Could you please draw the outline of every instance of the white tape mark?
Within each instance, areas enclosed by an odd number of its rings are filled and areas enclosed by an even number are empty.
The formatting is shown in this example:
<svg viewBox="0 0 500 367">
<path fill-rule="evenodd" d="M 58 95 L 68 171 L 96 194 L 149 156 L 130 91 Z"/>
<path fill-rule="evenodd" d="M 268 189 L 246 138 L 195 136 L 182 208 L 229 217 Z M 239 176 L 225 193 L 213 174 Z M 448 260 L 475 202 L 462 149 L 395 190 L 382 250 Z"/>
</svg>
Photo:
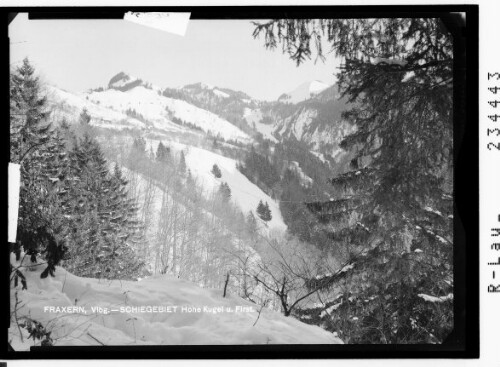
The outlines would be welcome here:
<svg viewBox="0 0 500 367">
<path fill-rule="evenodd" d="M 190 17 L 190 13 L 159 12 L 129 12 L 125 14 L 124 19 L 131 22 L 174 34 L 184 36 L 185 34 Z"/>
<path fill-rule="evenodd" d="M 19 206 L 20 182 L 20 165 L 15 163 L 9 163 L 8 170 L 8 237 L 8 242 L 16 243 L 17 229 Z"/>
</svg>

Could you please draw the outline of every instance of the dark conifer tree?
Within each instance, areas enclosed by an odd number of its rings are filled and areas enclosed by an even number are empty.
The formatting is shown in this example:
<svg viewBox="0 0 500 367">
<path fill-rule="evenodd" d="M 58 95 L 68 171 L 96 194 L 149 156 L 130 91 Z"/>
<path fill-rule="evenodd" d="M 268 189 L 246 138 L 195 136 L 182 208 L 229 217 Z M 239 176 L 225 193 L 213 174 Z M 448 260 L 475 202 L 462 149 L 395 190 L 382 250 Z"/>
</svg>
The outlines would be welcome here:
<svg viewBox="0 0 500 367">
<path fill-rule="evenodd" d="M 12 249 L 18 258 L 22 248 L 33 262 L 37 261 L 37 257 L 43 254 L 48 264 L 41 277 L 54 273 L 55 267 L 63 257 L 65 252 L 65 231 L 59 206 L 61 182 L 66 179 L 66 160 L 63 141 L 54 130 L 48 120 L 49 114 L 45 97 L 42 92 L 40 82 L 28 59 L 24 59 L 22 65 L 11 72 L 10 98 L 11 118 L 10 124 L 11 128 L 11 161 L 21 165 L 21 181 L 17 241 Z"/>
<path fill-rule="evenodd" d="M 263 203 L 262 200 L 260 200 L 256 209 L 256 211 L 257 215 L 261 218 L 265 215 L 264 212 L 265 208 Z"/>
<path fill-rule="evenodd" d="M 224 202 L 229 202 L 229 201 L 231 197 L 231 190 L 229 186 L 226 182 L 222 182 L 219 187 L 219 189 L 218 193 Z"/>
<path fill-rule="evenodd" d="M 352 259 L 351 273 L 355 280 L 350 290 L 351 299 L 361 300 L 356 307 L 350 307 L 350 317 L 356 315 L 360 320 L 358 330 L 350 342 L 373 343 L 441 343 L 453 327 L 453 310 L 450 295 L 453 291 L 453 269 L 452 132 L 453 90 L 457 81 L 453 81 L 453 38 L 440 18 L 381 19 L 278 20 L 256 25 L 254 36 L 265 33 L 266 47 L 274 48 L 281 42 L 284 51 L 299 64 L 313 55 L 315 47 L 318 58 L 323 58 L 322 46 L 324 39 L 332 45 L 336 55 L 346 61 L 338 75 L 340 91 L 354 104 L 343 116 L 356 126 L 356 131 L 344 139 L 341 146 L 355 153 L 352 171 L 331 180 L 339 192 L 338 200 L 325 203 L 319 211 L 330 216 L 334 246 L 349 246 Z M 443 297 L 447 300 L 436 303 L 423 301 L 421 294 Z"/>
<path fill-rule="evenodd" d="M 221 171 L 217 164 L 214 164 L 212 168 L 211 173 L 215 176 L 213 177 L 220 178 L 222 177 L 222 175 Z"/>
<path fill-rule="evenodd" d="M 263 220 L 268 221 L 272 220 L 272 215 L 271 211 L 267 202 L 265 204 L 265 215 L 263 219 Z"/>
<path fill-rule="evenodd" d="M 262 220 L 267 222 L 271 220 L 272 218 L 271 212 L 269 206 L 267 202 L 265 204 L 260 200 L 256 211 L 259 216 Z"/>
</svg>

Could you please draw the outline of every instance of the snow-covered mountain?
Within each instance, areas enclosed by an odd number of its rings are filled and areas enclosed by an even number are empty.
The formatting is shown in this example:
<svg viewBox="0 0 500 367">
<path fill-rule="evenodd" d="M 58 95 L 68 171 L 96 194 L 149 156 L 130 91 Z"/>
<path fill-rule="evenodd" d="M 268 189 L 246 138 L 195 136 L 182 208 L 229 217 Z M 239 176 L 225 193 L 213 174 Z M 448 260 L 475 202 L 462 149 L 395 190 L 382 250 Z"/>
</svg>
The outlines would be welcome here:
<svg viewBox="0 0 500 367">
<path fill-rule="evenodd" d="M 50 102 L 56 106 L 54 115 L 72 120 L 85 108 L 92 117 L 91 124 L 103 128 L 119 130 L 129 129 L 137 131 L 141 134 L 155 134 L 156 144 L 161 140 L 172 146 L 169 141 L 184 145 L 183 150 L 187 150 L 192 143 L 184 141 L 191 135 L 190 141 L 198 141 L 211 136 L 247 144 L 252 142 L 252 135 L 258 133 L 275 143 L 284 139 L 295 139 L 309 144 L 313 152 L 331 163 L 345 161 L 346 154 L 337 144 L 354 128 L 342 120 L 341 114 L 346 108 L 346 100 L 340 97 L 337 86 L 332 86 L 316 81 L 304 83 L 291 93 L 292 100 L 297 100 L 299 95 L 312 97 L 297 103 L 265 102 L 255 100 L 243 92 L 213 86 L 201 83 L 190 84 L 179 88 L 161 88 L 126 73 L 121 72 L 111 78 L 106 87 L 79 94 L 72 93 L 53 87 L 49 88 Z M 243 192 L 253 190 L 239 187 L 242 183 L 235 178 L 232 190 L 234 199 L 244 212 L 254 209 L 259 200 L 269 201 L 274 213 L 279 213 L 279 207 L 269 198 L 257 195 L 249 196 Z M 228 167 L 228 172 L 240 172 L 235 169 L 236 160 L 225 157 L 232 162 L 228 165 L 217 158 L 222 156 L 204 149 L 197 157 L 209 157 L 213 155 L 222 167 Z M 207 167 L 188 167 L 205 180 L 211 166 L 207 163 Z M 269 225 L 281 229 L 286 228 L 278 214 Z M 207 184 L 213 182 L 213 178 L 209 173 Z M 197 162 L 191 160 L 192 166 Z"/>
<path fill-rule="evenodd" d="M 281 95 L 278 99 L 278 101 L 288 103 L 298 103 L 309 99 L 317 95 L 329 87 L 331 86 L 323 82 L 316 80 L 304 82 L 291 92 L 285 93 Z"/>
<path fill-rule="evenodd" d="M 247 143 L 251 140 L 250 136 L 230 122 L 214 113 L 180 99 L 172 98 L 161 95 L 159 88 L 122 72 L 111 78 L 107 89 L 100 88 L 84 93 L 77 94 L 65 91 L 55 87 L 47 87 L 48 100 L 54 108 L 56 117 L 71 119 L 78 115 L 85 107 L 92 117 L 91 124 L 105 128 L 122 130 L 126 128 L 133 128 L 144 131 L 156 131 L 160 133 L 179 132 L 196 133 L 197 130 L 215 137 Z"/>
<path fill-rule="evenodd" d="M 234 90 L 227 88 L 217 87 L 201 83 L 196 83 L 183 86 L 182 88 L 166 88 L 161 91 L 161 94 L 166 97 L 182 100 L 193 105 L 211 112 L 228 121 L 246 133 L 251 135 L 254 133 L 243 117 L 245 108 L 256 108 L 259 102 L 243 92 Z"/>
<path fill-rule="evenodd" d="M 109 89 L 101 92 L 94 91 L 88 95 L 88 99 L 94 103 L 119 112 L 133 111 L 141 116 L 146 120 L 153 124 L 154 127 L 160 130 L 173 123 L 189 123 L 214 136 L 218 135 L 227 140 L 233 140 L 248 141 L 250 137 L 245 133 L 232 124 L 213 113 L 188 103 L 182 100 L 165 97 L 153 90 L 140 85 L 128 90 L 125 92 L 113 89 Z"/>
<path fill-rule="evenodd" d="M 201 83 L 188 84 L 180 88 L 161 88 L 121 71 L 110 79 L 107 88 L 94 89 L 86 93 L 76 94 L 52 88 L 51 93 L 59 107 L 57 113 L 67 118 L 77 115 L 83 108 L 87 109 L 92 117 L 92 124 L 105 128 L 120 129 L 131 129 L 160 134 L 187 134 L 202 137 L 207 134 L 230 141 L 238 141 L 248 145 L 252 140 L 252 136 L 259 134 L 273 142 L 293 138 L 311 145 L 312 150 L 333 162 L 345 161 L 346 153 L 339 148 L 338 143 L 354 129 L 342 119 L 341 114 L 347 107 L 345 98 L 341 98 L 336 85 L 330 86 L 318 81 L 305 82 L 277 102 L 265 102 L 254 99 L 243 92 Z"/>
<path fill-rule="evenodd" d="M 121 89 L 124 80 L 138 80 L 120 73 L 121 78 L 113 77 L 109 84 L 109 89 L 78 94 L 71 93 L 55 87 L 48 87 L 48 99 L 54 108 L 53 116 L 57 119 L 64 118 L 70 122 L 76 118 L 85 107 L 91 117 L 91 125 L 113 130 L 131 129 L 147 136 L 154 134 L 155 138 L 147 138 L 148 150 L 156 151 L 160 140 L 176 154 L 184 150 L 187 167 L 195 177 L 205 188 L 205 192 L 209 195 L 216 191 L 222 182 L 228 184 L 232 192 L 232 201 L 246 214 L 251 211 L 257 216 L 255 211 L 260 200 L 269 204 L 273 217 L 271 221 L 261 227 L 282 231 L 286 230 L 286 226 L 281 216 L 278 203 L 245 177 L 236 167 L 236 160 L 193 145 L 189 134 L 195 137 L 194 141 L 201 139 L 207 133 L 229 140 L 234 140 L 246 143 L 251 141 L 251 137 L 232 124 L 213 113 L 182 100 L 163 96 L 141 83 L 124 91 L 114 88 L 117 84 Z M 214 177 L 210 170 L 215 163 L 220 167 L 223 176 L 219 179 Z M 186 89 L 209 89 L 201 83 Z M 189 135 L 185 142 L 179 141 L 178 134 Z M 179 121 L 189 123 L 189 126 L 179 124 Z M 198 129 L 194 130 L 190 127 L 195 125 Z"/>
<path fill-rule="evenodd" d="M 338 160 L 343 153 L 337 144 L 345 135 L 352 131 L 352 127 L 341 119 L 341 114 L 346 108 L 346 100 L 340 97 L 337 86 L 332 86 L 316 80 L 303 83 L 293 91 L 282 95 L 277 102 L 265 102 L 256 100 L 243 92 L 201 83 L 188 84 L 180 88 L 160 88 L 139 78 L 120 72 L 109 80 L 108 89 L 91 91 L 84 97 L 98 106 L 106 107 L 115 112 L 126 114 L 121 120 L 126 127 L 137 125 L 137 119 L 143 121 L 144 128 L 159 131 L 178 131 L 184 122 L 214 136 L 219 136 L 227 140 L 236 140 L 246 143 L 252 141 L 251 136 L 257 133 L 274 142 L 284 139 L 293 138 L 311 144 L 315 153 L 324 153 Z M 102 125 L 109 124 L 109 119 L 103 118 Z M 96 116 L 100 116 L 102 111 L 97 111 Z M 136 117 L 132 121 L 129 117 Z"/>
<path fill-rule="evenodd" d="M 348 134 L 353 131 L 353 127 L 342 119 L 342 112 L 348 108 L 347 100 L 341 97 L 337 85 L 322 87 L 326 84 L 317 84 L 319 92 L 312 95 L 312 97 L 296 103 L 284 103 L 280 102 L 268 103 L 262 103 L 256 108 L 245 108 L 244 115 L 246 120 L 257 132 L 261 133 L 263 137 L 275 142 L 285 139 L 293 138 L 311 145 L 312 151 L 317 154 L 325 154 L 331 157 L 338 163 L 347 153 L 339 148 L 338 143 Z M 306 83 L 301 86 L 310 86 L 312 83 Z M 305 90 L 299 86 L 298 90 Z"/>
<path fill-rule="evenodd" d="M 243 92 L 201 83 L 189 84 L 179 88 L 161 88 L 139 78 L 121 71 L 109 80 L 107 88 L 101 88 L 77 95 L 55 88 L 51 91 L 59 105 L 59 113 L 68 118 L 82 108 L 86 108 L 92 117 L 92 124 L 100 127 L 119 129 L 135 129 L 163 134 L 188 134 L 202 136 L 207 134 L 229 141 L 238 141 L 248 145 L 252 140 L 252 136 L 259 134 L 273 142 L 293 138 L 311 145 L 312 150 L 317 154 L 322 154 L 332 162 L 340 162 L 346 154 L 338 145 L 342 138 L 353 131 L 353 127 L 343 120 L 341 114 L 347 107 L 346 99 L 341 97 L 336 85 L 331 86 L 316 80 L 303 83 L 292 92 L 283 94 L 277 102 L 258 101 Z"/>
</svg>

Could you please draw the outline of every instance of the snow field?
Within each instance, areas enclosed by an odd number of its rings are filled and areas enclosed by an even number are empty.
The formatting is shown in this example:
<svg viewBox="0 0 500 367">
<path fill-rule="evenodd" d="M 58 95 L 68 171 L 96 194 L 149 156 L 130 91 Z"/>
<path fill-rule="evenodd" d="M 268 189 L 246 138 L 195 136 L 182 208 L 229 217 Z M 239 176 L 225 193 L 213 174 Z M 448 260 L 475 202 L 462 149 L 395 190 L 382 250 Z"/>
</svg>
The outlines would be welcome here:
<svg viewBox="0 0 500 367">
<path fill-rule="evenodd" d="M 40 274 L 44 266 L 35 266 L 35 271 L 24 271 L 29 289 L 19 292 L 19 297 L 24 306 L 17 312 L 21 315 L 29 315 L 50 329 L 56 345 L 130 345 L 151 344 L 155 345 L 230 344 L 326 344 L 341 344 L 342 342 L 332 334 L 316 326 L 306 325 L 295 319 L 264 308 L 257 322 L 259 307 L 234 295 L 223 298 L 220 289 L 203 289 L 192 283 L 165 275 L 152 277 L 138 282 L 114 280 L 110 281 L 78 277 L 57 266 L 56 276 L 40 280 Z M 15 350 L 26 350 L 33 344 L 32 339 L 21 342 L 18 329 L 13 324 L 9 330 L 9 337 Z M 59 313 L 55 306 L 64 307 L 77 306 L 76 312 Z M 106 314 L 95 311 L 92 307 L 117 311 Z M 157 312 L 151 312 L 155 305 Z"/>
</svg>

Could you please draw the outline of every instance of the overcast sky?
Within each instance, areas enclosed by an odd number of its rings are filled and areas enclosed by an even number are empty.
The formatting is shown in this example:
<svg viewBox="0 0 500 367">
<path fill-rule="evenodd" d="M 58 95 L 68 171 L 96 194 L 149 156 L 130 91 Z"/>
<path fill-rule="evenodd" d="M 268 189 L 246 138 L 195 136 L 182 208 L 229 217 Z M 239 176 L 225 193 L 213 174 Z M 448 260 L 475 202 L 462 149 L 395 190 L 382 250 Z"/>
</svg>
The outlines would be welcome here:
<svg viewBox="0 0 500 367">
<path fill-rule="evenodd" d="M 305 81 L 319 80 L 332 85 L 335 79 L 333 75 L 337 70 L 333 55 L 329 55 L 325 63 L 309 61 L 299 67 L 279 50 L 274 51 L 266 50 L 261 39 L 252 39 L 253 26 L 249 20 L 190 20 L 185 37 L 164 32 L 121 20 L 28 20 L 27 14 L 19 14 L 9 27 L 11 46 L 11 64 L 17 64 L 27 55 L 45 80 L 67 90 L 77 92 L 100 86 L 105 86 L 111 77 L 120 71 L 124 71 L 162 87 L 176 87 L 198 82 L 244 91 L 255 98 L 273 100 L 281 94 L 292 90 Z"/>
</svg>

